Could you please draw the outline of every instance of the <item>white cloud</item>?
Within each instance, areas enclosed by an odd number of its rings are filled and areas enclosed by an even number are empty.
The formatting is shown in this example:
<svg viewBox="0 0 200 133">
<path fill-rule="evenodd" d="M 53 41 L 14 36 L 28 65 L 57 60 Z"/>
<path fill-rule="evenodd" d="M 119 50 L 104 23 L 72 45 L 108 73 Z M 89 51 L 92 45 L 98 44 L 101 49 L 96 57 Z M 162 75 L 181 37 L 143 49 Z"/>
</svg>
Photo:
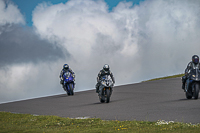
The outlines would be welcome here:
<svg viewBox="0 0 200 133">
<path fill-rule="evenodd" d="M 33 23 L 37 33 L 44 39 L 62 48 L 63 51 L 67 53 L 65 58 L 51 62 L 49 67 L 49 62 L 37 63 L 30 64 L 30 62 L 16 66 L 14 65 L 9 68 L 10 76 L 1 69 L 0 73 L 7 77 L 0 80 L 2 86 L 6 88 L 12 88 L 15 86 L 23 86 L 19 89 L 26 94 L 29 89 L 28 84 L 31 84 L 31 90 L 38 89 L 43 90 L 41 94 L 50 94 L 63 92 L 59 83 L 58 75 L 64 63 L 68 63 L 76 74 L 76 90 L 93 89 L 96 83 L 96 76 L 105 63 L 109 64 L 116 79 L 116 85 L 136 82 L 151 78 L 168 75 L 182 73 L 194 53 L 200 55 L 199 49 L 200 35 L 200 20 L 199 16 L 200 12 L 200 0 L 147 0 L 137 5 L 133 6 L 131 2 L 121 2 L 110 13 L 105 2 L 101 0 L 97 1 L 87 0 L 71 0 L 63 4 L 63 3 L 54 5 L 47 3 L 42 3 L 37 6 L 33 12 Z M 25 83 L 25 78 L 33 72 L 27 85 Z M 27 72 L 21 75 L 14 71 L 15 69 Z M 14 82 L 14 76 L 20 75 L 19 82 Z M 38 91 L 33 91 L 31 96 L 39 96 Z M 9 85 L 4 82 L 10 78 L 13 83 Z M 47 87 L 50 93 L 47 93 Z"/>
<path fill-rule="evenodd" d="M 200 5 L 198 1 L 179 0 L 175 1 L 171 0 L 167 1 L 163 0 L 147 0 L 136 6 L 132 6 L 132 3 L 121 2 L 114 8 L 112 12 L 108 12 L 107 5 L 102 1 L 93 1 L 89 0 L 83 1 L 79 0 L 75 1 L 72 0 L 64 4 L 50 5 L 47 6 L 44 2 L 38 6 L 33 13 L 33 22 L 39 34 L 43 37 L 51 41 L 55 39 L 55 38 L 63 41 L 63 45 L 72 55 L 74 60 L 69 62 L 75 66 L 80 66 L 77 64 L 90 64 L 88 69 L 87 65 L 75 69 L 82 69 L 86 71 L 94 73 L 105 63 L 110 64 L 114 71 L 117 77 L 123 76 L 118 73 L 123 73 L 129 77 L 117 82 L 120 84 L 143 80 L 140 78 L 150 78 L 154 76 L 163 76 L 167 74 L 179 73 L 182 72 L 185 66 L 193 54 L 199 54 L 195 47 L 199 47 L 197 43 L 198 38 L 199 20 L 198 15 L 200 11 L 198 7 Z M 157 69 L 156 65 L 165 70 L 164 74 L 162 69 Z M 193 52 L 188 52 L 188 49 L 193 49 Z M 148 70 L 145 66 L 149 66 Z M 152 72 L 148 72 L 150 68 Z M 135 76 L 135 74 L 140 76 Z"/>
<path fill-rule="evenodd" d="M 133 31 L 131 29 L 131 24 L 127 23 L 127 19 L 122 17 L 121 14 L 113 12 L 111 13 L 109 12 L 106 4 L 102 1 L 95 1 L 88 0 L 84 1 L 70 1 L 64 4 L 51 5 L 47 5 L 46 3 L 41 4 L 34 10 L 33 15 L 33 23 L 37 30 L 37 31 L 42 37 L 47 39 L 52 42 L 56 39 L 62 40 L 62 44 L 72 56 L 74 58 L 65 62 L 68 63 L 76 70 L 81 70 L 77 77 L 83 77 L 83 83 L 92 82 L 86 85 L 89 87 L 93 87 L 95 84 L 96 75 L 103 66 L 106 63 L 110 64 L 111 68 L 116 69 L 116 71 L 121 71 L 126 74 L 131 73 L 125 70 L 120 69 L 124 67 L 129 67 L 123 65 L 130 61 L 124 58 L 130 59 L 134 59 L 137 51 L 137 39 L 132 37 L 131 35 Z M 85 79 L 84 78 L 89 73 L 92 75 L 91 80 Z M 121 80 L 123 81 L 118 81 L 118 83 L 131 82 L 126 79 Z M 132 73 L 136 71 L 135 70 L 130 72 Z M 120 15 L 119 19 L 117 15 Z"/>
<path fill-rule="evenodd" d="M 15 66 L 6 67 L 6 70 L 2 69 L 2 71 L 0 68 L 0 72 L 2 76 L 0 82 L 0 103 L 3 102 L 7 101 L 18 100 L 36 97 L 40 97 L 48 95 L 58 94 L 63 92 L 59 84 L 58 73 L 60 72 L 60 68 L 57 64 L 53 63 L 48 63 L 44 62 L 46 63 L 41 63 L 36 65 L 32 63 L 28 63 L 13 65 Z M 58 60 L 57 63 L 59 62 Z"/>
<path fill-rule="evenodd" d="M 4 0 L 0 0 L 0 15 L 1 13 L 0 21 L 0 25 L 4 25 L 8 23 L 9 24 L 19 24 L 17 23 L 25 24 L 24 18 L 22 14 L 20 12 L 17 6 L 10 2 L 4 2 Z"/>
</svg>

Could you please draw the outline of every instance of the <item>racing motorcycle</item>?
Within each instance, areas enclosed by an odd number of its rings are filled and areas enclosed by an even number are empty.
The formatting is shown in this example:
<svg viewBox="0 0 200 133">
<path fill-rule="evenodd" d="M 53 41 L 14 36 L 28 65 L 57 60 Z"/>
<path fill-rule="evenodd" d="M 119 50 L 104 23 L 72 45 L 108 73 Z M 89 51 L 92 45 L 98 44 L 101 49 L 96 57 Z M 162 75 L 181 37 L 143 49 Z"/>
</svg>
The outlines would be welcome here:
<svg viewBox="0 0 200 133">
<path fill-rule="evenodd" d="M 74 95 L 74 86 L 75 88 L 74 78 L 70 72 L 66 72 L 66 74 L 65 72 L 63 76 L 64 80 L 64 89 L 67 93 L 69 95 Z"/>
<path fill-rule="evenodd" d="M 194 97 L 194 99 L 198 99 L 199 94 L 200 80 L 200 70 L 198 68 L 194 68 L 196 69 L 191 69 L 193 70 L 189 71 L 189 75 L 188 77 L 189 81 L 187 83 L 186 81 L 186 89 L 185 91 L 187 100 L 188 99 L 192 99 L 190 98 Z M 187 85 L 188 83 L 189 82 L 189 85 Z"/>
<path fill-rule="evenodd" d="M 112 89 L 114 85 L 114 84 L 110 76 L 111 75 L 106 75 L 102 77 L 99 88 L 99 92 L 98 94 L 100 102 L 103 103 L 105 102 L 108 103 L 110 102 L 110 98 L 112 93 Z"/>
</svg>

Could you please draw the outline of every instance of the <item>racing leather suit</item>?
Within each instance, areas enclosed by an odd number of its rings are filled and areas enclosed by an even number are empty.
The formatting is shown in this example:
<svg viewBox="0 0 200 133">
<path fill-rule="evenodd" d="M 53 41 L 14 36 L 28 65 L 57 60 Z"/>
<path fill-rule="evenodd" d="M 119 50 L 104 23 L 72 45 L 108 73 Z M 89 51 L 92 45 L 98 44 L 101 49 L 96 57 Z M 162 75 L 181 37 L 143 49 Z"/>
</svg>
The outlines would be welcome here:
<svg viewBox="0 0 200 133">
<path fill-rule="evenodd" d="M 113 75 L 111 71 L 109 70 L 110 71 L 106 71 L 103 69 L 99 71 L 101 72 L 98 73 L 97 80 L 96 89 L 96 93 L 100 92 L 99 91 L 100 81 L 101 83 L 101 78 L 106 75 L 110 75 L 110 76 L 114 84 L 115 82 L 115 80 Z"/>
</svg>

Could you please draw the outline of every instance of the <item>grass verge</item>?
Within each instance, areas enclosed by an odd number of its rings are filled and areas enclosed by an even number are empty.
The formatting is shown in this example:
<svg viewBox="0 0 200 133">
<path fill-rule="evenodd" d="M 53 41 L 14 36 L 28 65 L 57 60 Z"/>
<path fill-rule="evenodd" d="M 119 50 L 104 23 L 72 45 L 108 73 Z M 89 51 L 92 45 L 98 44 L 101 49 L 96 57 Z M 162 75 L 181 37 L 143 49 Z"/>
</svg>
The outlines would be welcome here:
<svg viewBox="0 0 200 133">
<path fill-rule="evenodd" d="M 152 81 L 164 79 L 175 78 L 184 76 L 184 74 L 177 74 L 179 75 L 175 75 L 163 77 L 152 79 L 145 81 L 142 82 Z"/>
<path fill-rule="evenodd" d="M 189 132 L 198 133 L 200 130 L 200 126 L 199 124 L 193 125 L 195 124 L 179 123 L 171 121 L 159 121 L 155 122 L 141 121 L 119 121 L 115 120 L 111 121 L 107 121 L 95 118 L 83 119 L 76 119 L 64 118 L 56 116 L 38 116 L 27 114 L 15 114 L 7 112 L 0 112 L 0 132 L 10 132 L 15 133 L 20 132 L 47 133 L 53 133 L 58 132 L 62 133 L 67 132 L 90 133 L 120 132 L 143 133 L 155 133 L 166 132 L 164 133 L 173 132 L 180 133 L 185 132 Z"/>
</svg>

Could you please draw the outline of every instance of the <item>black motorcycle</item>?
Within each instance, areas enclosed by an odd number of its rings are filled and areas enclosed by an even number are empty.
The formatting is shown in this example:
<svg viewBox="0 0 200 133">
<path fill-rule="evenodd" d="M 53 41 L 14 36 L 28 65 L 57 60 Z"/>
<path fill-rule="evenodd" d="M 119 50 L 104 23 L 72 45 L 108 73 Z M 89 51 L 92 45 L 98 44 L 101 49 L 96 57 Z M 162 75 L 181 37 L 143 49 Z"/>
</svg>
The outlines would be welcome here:
<svg viewBox="0 0 200 133">
<path fill-rule="evenodd" d="M 114 84 L 110 76 L 108 75 L 106 75 L 102 77 L 100 86 L 99 87 L 99 92 L 98 94 L 100 102 L 103 103 L 105 102 L 108 103 L 110 102 L 110 98 L 112 93 L 112 89 L 114 85 Z"/>
<path fill-rule="evenodd" d="M 198 99 L 199 94 L 200 80 L 200 70 L 198 69 L 194 69 L 189 72 L 188 80 L 190 80 L 186 82 L 186 88 L 185 90 L 186 94 L 186 98 L 188 99 L 192 99 L 190 98 L 194 97 L 194 99 Z M 188 83 L 189 81 L 189 85 L 187 85 Z"/>
</svg>

